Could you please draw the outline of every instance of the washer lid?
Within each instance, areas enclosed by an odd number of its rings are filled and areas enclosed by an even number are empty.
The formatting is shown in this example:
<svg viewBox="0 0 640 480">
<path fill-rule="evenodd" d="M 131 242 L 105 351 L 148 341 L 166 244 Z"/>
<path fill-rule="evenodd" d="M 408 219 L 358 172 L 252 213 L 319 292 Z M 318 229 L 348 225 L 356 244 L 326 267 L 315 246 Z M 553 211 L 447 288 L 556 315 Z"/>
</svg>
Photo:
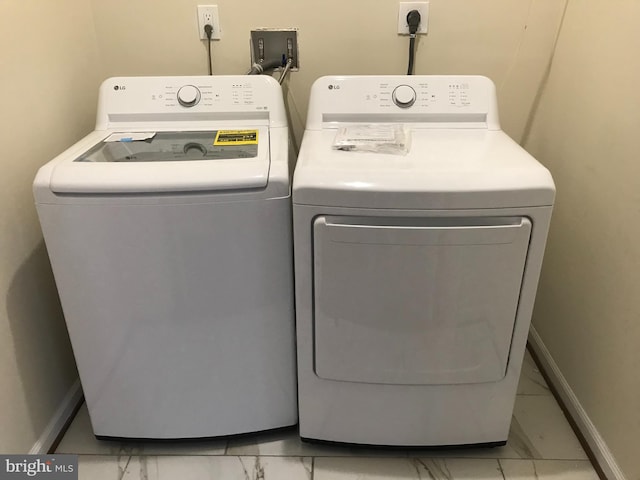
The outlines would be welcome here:
<svg viewBox="0 0 640 480">
<path fill-rule="evenodd" d="M 480 129 L 436 129 L 412 128 L 410 153 L 404 155 L 333 150 L 332 146 L 337 130 L 306 131 L 298 159 L 293 184 L 293 203 L 300 204 L 368 208 L 417 209 L 465 209 L 498 208 L 553 205 L 555 187 L 550 172 L 503 132 Z"/>
<path fill-rule="evenodd" d="M 50 189 L 57 193 L 127 193 L 201 191 L 263 188 L 267 185 L 270 163 L 268 127 L 188 132 L 152 132 L 146 140 L 133 140 L 147 136 L 139 132 L 134 134 L 117 133 L 109 136 L 77 157 L 58 163 L 51 174 Z"/>
</svg>

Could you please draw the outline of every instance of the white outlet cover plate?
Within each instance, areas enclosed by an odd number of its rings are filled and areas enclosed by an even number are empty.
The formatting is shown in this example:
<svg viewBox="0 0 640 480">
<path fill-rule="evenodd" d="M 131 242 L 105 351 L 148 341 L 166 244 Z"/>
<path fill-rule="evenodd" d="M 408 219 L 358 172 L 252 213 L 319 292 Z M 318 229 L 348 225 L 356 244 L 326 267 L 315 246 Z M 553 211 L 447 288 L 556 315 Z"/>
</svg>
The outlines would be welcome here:
<svg viewBox="0 0 640 480">
<path fill-rule="evenodd" d="M 404 34 L 409 35 L 409 27 L 406 18 L 408 13 L 412 10 L 419 10 L 421 17 L 421 21 L 417 33 L 420 34 L 427 34 L 428 30 L 429 1 L 425 2 L 399 2 L 398 25 L 398 34 Z"/>
<path fill-rule="evenodd" d="M 221 40 L 221 32 L 219 14 L 217 5 L 197 5 L 197 14 L 199 38 L 206 41 L 207 37 L 203 27 L 207 24 L 206 20 L 209 16 L 212 20 L 213 31 L 212 32 L 212 39 L 217 40 Z"/>
</svg>

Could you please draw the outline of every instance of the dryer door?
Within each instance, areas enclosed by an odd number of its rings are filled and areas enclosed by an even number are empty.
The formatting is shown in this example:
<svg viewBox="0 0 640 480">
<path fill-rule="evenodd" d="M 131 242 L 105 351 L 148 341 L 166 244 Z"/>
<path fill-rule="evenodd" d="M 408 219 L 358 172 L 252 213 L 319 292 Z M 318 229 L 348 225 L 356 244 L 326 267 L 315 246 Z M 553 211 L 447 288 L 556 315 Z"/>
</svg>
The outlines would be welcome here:
<svg viewBox="0 0 640 480">
<path fill-rule="evenodd" d="M 326 379 L 383 384 L 455 384 L 499 381 L 505 376 L 532 224 L 525 218 L 506 218 L 392 219 L 320 216 L 314 222 L 314 314 L 315 370 L 318 376 Z"/>
</svg>

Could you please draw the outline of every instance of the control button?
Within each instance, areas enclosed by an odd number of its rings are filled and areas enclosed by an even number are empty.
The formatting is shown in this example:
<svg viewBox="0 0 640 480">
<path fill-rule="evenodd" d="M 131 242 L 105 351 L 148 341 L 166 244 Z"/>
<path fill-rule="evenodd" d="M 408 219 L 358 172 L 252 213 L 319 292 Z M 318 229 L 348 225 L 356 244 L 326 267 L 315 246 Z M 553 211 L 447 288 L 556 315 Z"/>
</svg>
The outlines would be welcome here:
<svg viewBox="0 0 640 480">
<path fill-rule="evenodd" d="M 415 103 L 416 99 L 416 94 L 415 90 L 411 87 L 407 85 L 398 85 L 394 90 L 392 96 L 393 102 L 398 106 L 402 108 L 409 108 Z"/>
<path fill-rule="evenodd" d="M 200 101 L 201 95 L 200 90 L 196 87 L 192 85 L 185 85 L 178 90 L 177 95 L 178 102 L 185 107 L 191 107 L 195 105 Z"/>
</svg>

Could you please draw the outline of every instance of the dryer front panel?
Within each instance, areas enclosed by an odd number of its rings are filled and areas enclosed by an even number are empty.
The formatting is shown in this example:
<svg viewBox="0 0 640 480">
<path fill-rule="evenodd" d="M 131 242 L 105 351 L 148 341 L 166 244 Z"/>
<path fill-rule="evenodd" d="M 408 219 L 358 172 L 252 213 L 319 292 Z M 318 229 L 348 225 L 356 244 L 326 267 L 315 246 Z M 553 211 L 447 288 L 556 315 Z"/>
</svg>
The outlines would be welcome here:
<svg viewBox="0 0 640 480">
<path fill-rule="evenodd" d="M 321 216 L 315 219 L 313 227 L 315 373 L 321 378 L 343 381 L 388 384 L 450 384 L 494 382 L 505 376 L 532 225 L 527 218 L 388 218 Z"/>
</svg>

